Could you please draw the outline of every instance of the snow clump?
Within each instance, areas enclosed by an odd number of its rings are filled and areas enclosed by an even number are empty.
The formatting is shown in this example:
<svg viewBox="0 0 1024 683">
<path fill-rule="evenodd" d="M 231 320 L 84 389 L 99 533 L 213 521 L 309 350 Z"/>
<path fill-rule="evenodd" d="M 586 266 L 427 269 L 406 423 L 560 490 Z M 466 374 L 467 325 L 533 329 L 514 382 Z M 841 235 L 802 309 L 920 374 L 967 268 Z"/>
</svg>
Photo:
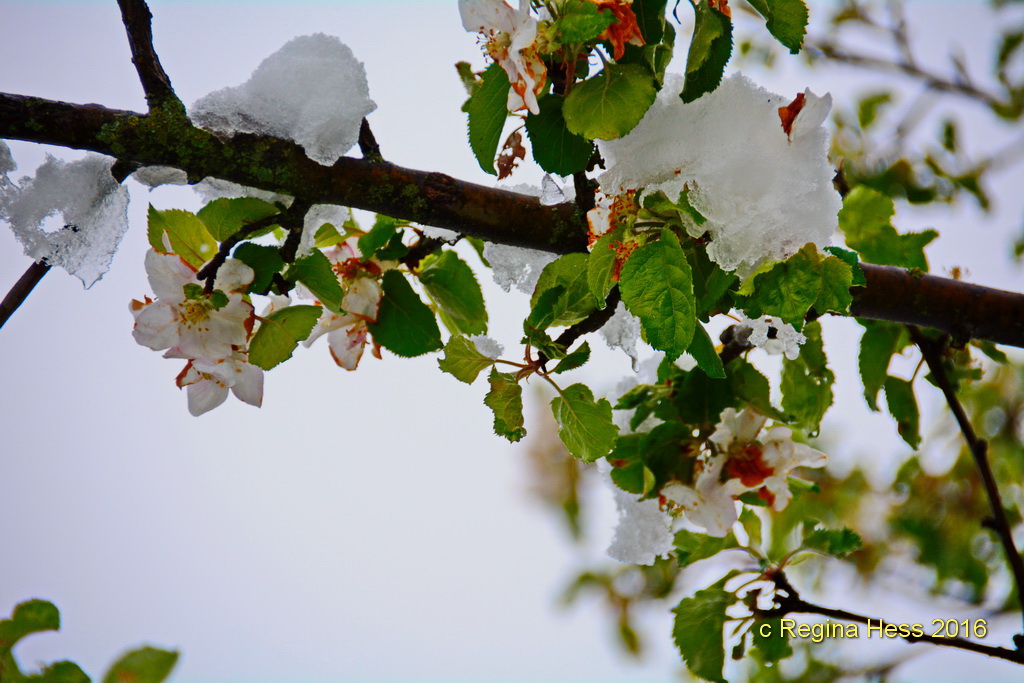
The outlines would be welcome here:
<svg viewBox="0 0 1024 683">
<path fill-rule="evenodd" d="M 7 179 L 6 174 L 15 168 L 8 148 L 0 142 L 0 219 L 8 223 L 30 258 L 63 268 L 80 279 L 87 289 L 104 275 L 128 226 L 127 211 L 129 197 L 127 189 L 110 174 L 115 159 L 93 153 L 78 161 L 67 162 L 48 155 L 46 161 L 37 169 L 35 177 L 24 177 L 18 185 Z M 49 231 L 44 228 L 46 218 L 59 214 L 61 227 Z"/>
<path fill-rule="evenodd" d="M 290 139 L 302 146 L 310 158 L 324 165 L 331 165 L 357 143 L 362 119 L 377 108 L 370 98 L 364 67 L 354 56 L 351 49 L 335 37 L 318 33 L 293 39 L 261 63 L 246 83 L 213 92 L 194 103 L 189 116 L 196 125 L 223 134 L 249 133 L 264 134 Z"/>
<path fill-rule="evenodd" d="M 803 107 L 797 114 L 789 134 L 783 127 L 779 109 L 790 105 L 790 100 L 765 90 L 738 73 L 724 80 L 718 89 L 690 103 L 681 102 L 682 76 L 669 76 L 656 101 L 633 131 L 620 139 L 597 142 L 607 170 L 599 179 L 602 190 L 611 196 L 642 187 L 647 195 L 661 190 L 674 202 L 686 186 L 692 206 L 708 220 L 704 224 L 687 226 L 694 238 L 710 232 L 709 256 L 725 270 L 751 269 L 764 262 L 786 259 L 809 242 L 826 246 L 836 228 L 841 199 L 831 183 L 835 172 L 827 157 L 828 135 L 822 125 L 831 107 L 831 96 L 818 97 L 805 90 Z"/>
</svg>

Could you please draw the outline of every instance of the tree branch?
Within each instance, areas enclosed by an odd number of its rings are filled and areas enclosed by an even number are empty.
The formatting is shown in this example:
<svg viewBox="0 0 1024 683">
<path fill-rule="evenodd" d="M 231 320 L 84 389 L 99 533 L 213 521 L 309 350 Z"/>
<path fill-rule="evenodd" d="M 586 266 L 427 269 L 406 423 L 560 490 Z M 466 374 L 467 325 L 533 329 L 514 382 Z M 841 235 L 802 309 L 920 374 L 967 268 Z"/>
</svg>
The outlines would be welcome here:
<svg viewBox="0 0 1024 683">
<path fill-rule="evenodd" d="M 44 261 L 33 262 L 0 303 L 0 329 L 6 322 L 17 308 L 18 309 L 35 287 L 52 267 Z"/>
<path fill-rule="evenodd" d="M 163 69 L 154 47 L 151 26 L 152 16 L 145 0 L 118 0 L 132 55 L 132 61 L 136 69 L 151 112 L 164 104 L 171 103 L 181 105 L 172 87 L 169 77 Z"/>
<path fill-rule="evenodd" d="M 1013 103 L 1003 101 L 996 96 L 961 80 L 953 80 L 926 70 L 904 59 L 896 61 L 850 52 L 828 41 L 814 42 L 809 41 L 804 45 L 809 50 L 818 51 L 821 55 L 830 60 L 876 71 L 887 71 L 902 74 L 921 82 L 930 89 L 962 95 L 980 102 L 998 111 L 1017 111 Z"/>
<path fill-rule="evenodd" d="M 830 608 L 810 603 L 802 599 L 797 591 L 790 583 L 781 568 L 765 574 L 777 587 L 774 599 L 777 608 L 755 611 L 756 616 L 763 618 L 781 617 L 793 613 L 803 613 L 814 614 L 837 620 L 855 622 L 873 627 L 895 625 L 888 621 L 843 610 Z M 920 636 L 911 635 L 899 636 L 908 643 L 925 642 L 942 647 L 946 647 L 974 652 L 1024 665 L 1024 653 L 1002 647 L 985 645 L 961 638 L 948 638 L 925 634 Z"/>
<path fill-rule="evenodd" d="M 911 340 L 919 347 L 937 385 L 943 393 L 978 467 L 993 514 L 991 523 L 987 525 L 995 531 L 999 537 L 1014 577 L 1017 596 L 1024 618 L 1024 562 L 1014 543 L 1012 531 L 987 454 L 988 443 L 978 437 L 947 375 L 942 358 L 945 348 L 945 341 L 929 339 L 913 326 L 908 326 Z M 1015 637 L 1016 643 L 1021 637 Z"/>
<path fill-rule="evenodd" d="M 335 203 L 447 229 L 497 243 L 536 249 L 560 254 L 587 250 L 586 217 L 573 203 L 544 207 L 537 198 L 454 179 L 444 174 L 406 169 L 387 162 L 343 157 L 329 168 L 310 160 L 296 143 L 267 136 L 240 134 L 225 141 L 190 124 L 186 117 L 158 110 L 151 115 L 0 93 L 0 137 L 93 151 L 142 165 L 163 165 L 184 169 L 193 183 L 209 176 L 297 197 L 311 203 Z M 960 337 L 969 336 L 1024 348 L 1024 295 L 884 266 L 863 265 L 868 286 L 853 288 L 853 316 L 932 327 Z"/>
</svg>

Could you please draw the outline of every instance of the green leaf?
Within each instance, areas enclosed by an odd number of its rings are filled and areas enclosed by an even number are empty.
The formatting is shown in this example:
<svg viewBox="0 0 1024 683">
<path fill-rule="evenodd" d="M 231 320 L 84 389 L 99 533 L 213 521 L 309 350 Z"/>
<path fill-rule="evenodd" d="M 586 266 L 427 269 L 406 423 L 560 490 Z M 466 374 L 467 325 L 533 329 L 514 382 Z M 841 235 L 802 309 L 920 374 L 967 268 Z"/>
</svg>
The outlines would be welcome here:
<svg viewBox="0 0 1024 683">
<path fill-rule="evenodd" d="M 626 227 L 619 227 L 602 235 L 594 245 L 588 257 L 587 264 L 587 279 L 590 290 L 597 301 L 599 309 L 605 308 L 607 297 L 617 280 L 616 273 L 616 265 L 618 257 L 614 244 L 623 240 L 626 232 Z"/>
<path fill-rule="evenodd" d="M 856 253 L 849 250 L 834 246 L 827 246 L 823 250 L 831 255 L 841 259 L 847 263 L 852 269 L 852 286 L 866 286 L 867 282 Z"/>
<path fill-rule="evenodd" d="M 777 662 L 793 655 L 793 649 L 782 627 L 782 616 L 772 618 L 755 620 L 751 629 L 753 645 L 759 649 L 764 662 Z"/>
<path fill-rule="evenodd" d="M 433 312 L 421 300 L 401 273 L 395 270 L 388 270 L 383 277 L 383 294 L 376 323 L 367 323 L 375 342 L 399 356 L 413 357 L 442 348 L 440 333 Z"/>
<path fill-rule="evenodd" d="M 176 664 L 178 657 L 178 653 L 174 651 L 168 651 L 150 647 L 144 647 L 130 652 L 122 657 L 112 666 L 103 679 L 104 683 L 160 683 L 167 679 Z"/>
<path fill-rule="evenodd" d="M 449 250 L 426 257 L 421 263 L 419 278 L 431 299 L 445 315 L 443 319 L 453 334 L 477 335 L 486 333 L 488 317 L 481 289 L 470 266 L 460 259 L 454 251 Z"/>
<path fill-rule="evenodd" d="M 672 358 L 676 358 L 688 349 L 692 340 L 696 323 L 695 308 L 691 268 L 673 232 L 663 229 L 660 241 L 649 243 L 635 250 L 622 268 L 620 286 L 623 301 L 628 309 L 640 319 L 646 341 Z"/>
<path fill-rule="evenodd" d="M 891 323 L 869 320 L 858 321 L 866 328 L 861 340 L 858 361 L 860 374 L 864 388 L 864 396 L 871 410 L 878 412 L 877 396 L 886 380 L 891 357 L 906 345 L 907 335 L 904 326 Z"/>
<path fill-rule="evenodd" d="M 289 277 L 305 285 L 316 298 L 327 308 L 336 313 L 342 312 L 342 302 L 344 295 L 335 273 L 328 258 L 320 250 L 314 250 L 310 255 L 296 260 L 289 273 Z"/>
<path fill-rule="evenodd" d="M 820 324 L 816 321 L 807 325 L 804 332 L 806 339 L 799 356 L 794 360 L 784 359 L 781 384 L 783 396 L 782 406 L 784 411 L 792 415 L 800 427 L 808 431 L 811 436 L 817 435 L 821 420 L 833 401 L 832 388 L 835 376 L 828 368 L 821 337 Z"/>
<path fill-rule="evenodd" d="M 751 276 L 741 289 L 740 305 L 751 319 L 767 315 L 776 316 L 800 329 L 808 312 L 812 307 L 820 315 L 827 312 L 848 313 L 853 298 L 849 291 L 853 281 L 852 267 L 843 259 L 833 256 L 821 257 L 813 243 L 809 243 L 790 258 L 766 268 Z"/>
<path fill-rule="evenodd" d="M 497 175 L 494 165 L 494 160 L 507 115 L 507 98 L 511 87 L 507 74 L 499 64 L 493 63 L 483 73 L 480 87 L 471 95 L 462 108 L 468 115 L 468 133 L 471 148 L 481 168 L 490 175 Z"/>
<path fill-rule="evenodd" d="M 919 412 L 912 384 L 905 380 L 890 376 L 885 379 L 884 384 L 886 403 L 889 413 L 897 422 L 898 432 L 905 442 L 913 449 L 917 449 L 921 442 Z"/>
<path fill-rule="evenodd" d="M 561 288 L 559 296 L 546 298 L 543 309 L 546 313 L 543 318 L 546 323 L 545 328 L 555 326 L 567 326 L 577 323 L 589 316 L 598 306 L 598 301 L 591 292 L 588 283 L 588 253 L 572 253 L 560 257 L 546 266 L 542 271 L 531 299 L 531 311 L 538 307 L 538 303 L 545 292 Z"/>
<path fill-rule="evenodd" d="M 858 124 L 862 130 L 869 128 L 876 120 L 879 112 L 884 106 L 889 104 L 893 100 L 890 92 L 882 92 L 869 95 L 860 101 L 857 110 Z"/>
<path fill-rule="evenodd" d="M 464 336 L 455 335 L 450 338 L 448 343 L 444 348 L 444 357 L 438 361 L 440 369 L 451 374 L 461 381 L 470 384 L 475 380 L 481 371 L 494 365 L 494 360 L 480 353 L 475 344 Z"/>
<path fill-rule="evenodd" d="M 24 679 L 25 683 L 32 681 L 38 681 L 42 683 L 90 683 L 90 678 L 76 663 L 64 660 L 52 663 L 43 668 L 40 673 L 29 676 Z M 17 683 L 19 679 L 14 678 L 11 683 Z"/>
<path fill-rule="evenodd" d="M 695 26 L 687 59 L 684 87 L 679 97 L 685 102 L 690 102 L 716 89 L 720 83 L 732 50 L 732 21 L 717 9 L 712 9 L 707 1 L 695 2 Z"/>
<path fill-rule="evenodd" d="M 192 266 L 198 269 L 217 253 L 217 245 L 204 224 L 196 215 L 190 212 L 176 209 L 160 211 L 150 205 L 148 213 L 148 228 L 147 232 L 150 244 L 157 252 L 166 252 L 166 247 L 163 242 L 163 235 L 167 234 L 172 250 Z"/>
<path fill-rule="evenodd" d="M 662 42 L 664 35 L 666 22 L 665 17 L 667 0 L 633 0 L 632 8 L 645 43 L 650 46 Z"/>
<path fill-rule="evenodd" d="M 610 403 L 603 398 L 596 401 L 590 389 L 582 384 L 574 384 L 565 389 L 550 402 L 554 417 L 559 427 L 558 434 L 572 455 L 587 462 L 592 462 L 608 454 L 614 445 L 618 431 L 612 420 Z"/>
<path fill-rule="evenodd" d="M 589 359 L 591 354 L 591 350 L 588 342 L 584 342 L 581 346 L 561 360 L 550 373 L 554 374 L 558 374 L 578 368 L 585 364 Z"/>
<path fill-rule="evenodd" d="M 696 360 L 698 365 L 709 377 L 722 379 L 726 377 L 725 369 L 721 360 L 709 335 L 702 325 L 697 323 L 695 327 L 693 338 L 686 352 Z"/>
<path fill-rule="evenodd" d="M 613 12 L 601 12 L 595 3 L 588 0 L 567 0 L 562 7 L 561 15 L 555 24 L 560 42 L 566 44 L 587 42 L 599 36 L 610 25 L 616 21 Z"/>
<path fill-rule="evenodd" d="M 732 532 L 721 538 L 702 533 L 693 532 L 685 529 L 676 532 L 674 543 L 679 566 L 686 567 L 698 561 L 712 557 L 722 551 L 739 546 Z"/>
<path fill-rule="evenodd" d="M 534 159 L 543 170 L 562 176 L 568 176 L 585 169 L 593 151 L 593 143 L 586 139 L 569 131 L 562 113 L 563 97 L 555 94 L 548 94 L 539 100 L 539 113 L 527 115 L 525 126 L 530 140 Z M 592 7 L 597 7 L 587 0 L 586 4 Z"/>
<path fill-rule="evenodd" d="M 899 234 L 891 223 L 895 210 L 892 199 L 865 186 L 858 186 L 847 195 L 839 215 L 839 226 L 844 234 L 847 245 L 858 252 L 865 262 L 881 265 L 889 265 L 928 270 L 928 263 L 923 251 L 924 247 L 939 235 L 933 229 L 915 233 Z"/>
<path fill-rule="evenodd" d="M 770 399 L 770 386 L 766 377 L 744 358 L 734 358 L 727 367 L 727 372 L 733 393 L 742 401 L 749 404 L 762 414 L 780 422 L 788 422 L 793 418 L 783 413 L 773 406 Z"/>
<path fill-rule="evenodd" d="M 358 247 L 363 260 L 371 258 L 382 248 L 386 246 L 397 233 L 398 228 L 408 223 L 399 219 L 392 218 L 382 214 L 378 214 L 370 231 L 358 238 Z"/>
<path fill-rule="evenodd" d="M 737 601 L 734 594 L 723 589 L 724 580 L 697 593 L 692 597 L 683 599 L 673 610 L 674 614 L 673 638 L 688 668 L 693 674 L 709 681 L 724 682 L 723 671 L 725 657 L 723 629 L 728 617 L 726 610 Z"/>
<path fill-rule="evenodd" d="M 237 198 L 219 198 L 209 203 L 200 210 L 197 215 L 214 239 L 219 242 L 223 242 L 236 233 L 245 225 L 280 213 L 279 208 L 263 200 L 252 197 L 241 197 Z M 271 230 L 273 226 L 267 226 L 265 234 Z M 254 233 L 248 237 L 258 237 L 259 233 Z"/>
<path fill-rule="evenodd" d="M 0 621 L 0 656 L 8 653 L 18 641 L 30 634 L 46 631 L 58 631 L 60 627 L 60 616 L 58 608 L 48 601 L 35 599 L 20 603 L 14 608 L 11 618 Z"/>
<path fill-rule="evenodd" d="M 516 442 L 523 438 L 526 434 L 523 415 L 522 389 L 512 374 L 496 372 L 493 368 L 489 376 L 490 390 L 484 400 L 485 404 L 492 409 L 494 416 L 494 430 L 497 435 L 502 436 L 512 442 Z"/>
<path fill-rule="evenodd" d="M 788 48 L 791 54 L 797 54 L 802 46 L 808 21 L 808 9 L 803 0 L 748 0 L 753 8 L 766 19 L 766 26 L 769 32 L 783 45 Z"/>
<path fill-rule="evenodd" d="M 614 139 L 624 136 L 636 126 L 654 101 L 657 93 L 652 73 L 642 66 L 633 64 L 609 64 L 598 75 L 576 84 L 565 99 L 562 111 L 568 130 L 572 133 L 588 139 Z"/>
<path fill-rule="evenodd" d="M 320 317 L 322 310 L 320 306 L 304 305 L 293 305 L 274 312 L 262 320 L 250 343 L 249 352 L 249 362 L 265 370 L 269 370 L 290 358 L 298 343 L 307 338 Z"/>
<path fill-rule="evenodd" d="M 801 546 L 806 549 L 813 550 L 826 555 L 841 559 L 858 550 L 862 547 L 861 537 L 854 531 L 845 527 L 840 529 L 830 529 L 820 526 L 812 520 L 804 525 L 804 535 Z"/>
<path fill-rule="evenodd" d="M 268 291 L 272 283 L 274 273 L 280 273 L 285 265 L 278 248 L 271 246 L 257 245 L 250 242 L 244 242 L 235 249 L 232 255 L 253 269 L 255 274 L 253 281 L 248 288 L 250 293 L 263 293 Z"/>
<path fill-rule="evenodd" d="M 760 549 L 762 542 L 762 521 L 754 511 L 744 506 L 739 516 L 739 521 L 748 537 L 748 547 L 755 549 Z"/>
<path fill-rule="evenodd" d="M 332 247 L 344 241 L 348 233 L 342 235 L 332 223 L 325 223 L 317 229 L 314 238 L 314 246 L 317 250 Z"/>
</svg>

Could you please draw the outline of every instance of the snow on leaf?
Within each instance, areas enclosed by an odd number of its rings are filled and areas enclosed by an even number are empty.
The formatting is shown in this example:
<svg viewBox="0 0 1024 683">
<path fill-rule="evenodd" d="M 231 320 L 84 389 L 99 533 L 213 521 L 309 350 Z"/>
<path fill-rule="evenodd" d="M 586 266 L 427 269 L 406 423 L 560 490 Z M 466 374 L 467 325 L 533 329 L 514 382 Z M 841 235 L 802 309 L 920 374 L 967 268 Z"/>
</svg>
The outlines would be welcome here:
<svg viewBox="0 0 1024 683">
<path fill-rule="evenodd" d="M 741 267 L 748 272 L 764 262 L 786 259 L 810 241 L 821 247 L 828 244 L 835 229 L 841 200 L 831 182 L 835 172 L 827 157 L 828 135 L 822 125 L 803 127 L 806 110 L 795 120 L 792 142 L 781 128 L 777 109 L 789 101 L 767 91 L 740 75 L 729 76 L 715 91 L 687 104 L 679 99 L 682 79 L 670 74 L 656 102 L 632 132 L 621 139 L 597 143 L 608 170 L 599 178 L 602 190 L 611 196 L 643 188 L 645 198 L 660 191 L 670 198 L 678 197 L 688 187 L 687 201 L 706 221 L 685 226 L 688 233 L 696 239 L 709 234 L 708 257 L 728 272 Z M 821 97 L 819 107 L 827 113 L 828 97 Z"/>
</svg>

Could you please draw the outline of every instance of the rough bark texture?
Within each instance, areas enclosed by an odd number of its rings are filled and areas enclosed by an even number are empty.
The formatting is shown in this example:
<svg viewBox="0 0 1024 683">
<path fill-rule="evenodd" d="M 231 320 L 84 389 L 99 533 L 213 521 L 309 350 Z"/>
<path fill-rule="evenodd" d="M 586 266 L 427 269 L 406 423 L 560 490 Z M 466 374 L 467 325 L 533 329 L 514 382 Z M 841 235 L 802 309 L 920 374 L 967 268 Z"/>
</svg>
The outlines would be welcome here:
<svg viewBox="0 0 1024 683">
<path fill-rule="evenodd" d="M 587 249 L 586 221 L 575 204 L 544 206 L 535 198 L 458 180 L 444 174 L 406 169 L 379 159 L 342 158 L 330 168 L 309 160 L 297 144 L 270 137 L 244 134 L 225 140 L 192 126 L 176 106 L 157 107 L 148 115 L 105 108 L 95 104 L 82 105 L 0 93 L 0 137 L 94 151 L 134 164 L 173 166 L 186 171 L 192 183 L 208 176 L 295 196 L 310 203 L 336 203 L 448 229 L 494 242 L 560 253 Z M 917 275 L 899 268 L 864 265 L 867 286 L 854 288 L 854 316 L 939 328 L 959 338 L 975 337 L 1024 348 L 1024 295 L 927 275 Z"/>
</svg>

